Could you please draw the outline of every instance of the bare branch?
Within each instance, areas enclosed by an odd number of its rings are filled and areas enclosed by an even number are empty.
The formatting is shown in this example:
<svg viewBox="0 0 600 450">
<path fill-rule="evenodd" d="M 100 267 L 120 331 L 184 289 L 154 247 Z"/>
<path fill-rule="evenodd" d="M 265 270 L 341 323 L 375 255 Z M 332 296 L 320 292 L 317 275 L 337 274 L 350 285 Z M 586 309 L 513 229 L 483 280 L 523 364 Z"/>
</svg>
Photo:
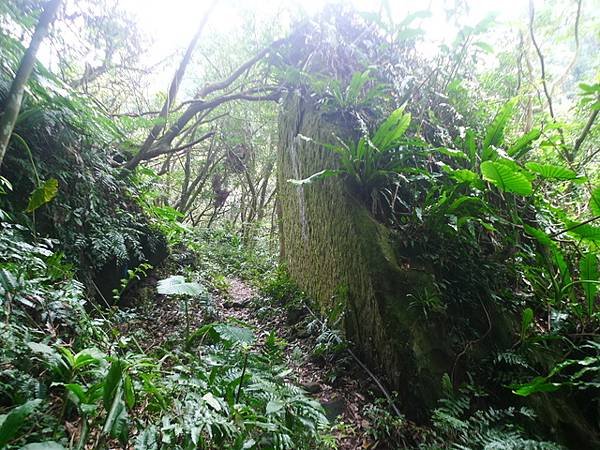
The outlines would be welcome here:
<svg viewBox="0 0 600 450">
<path fill-rule="evenodd" d="M 236 69 L 230 76 L 223 80 L 206 86 L 200 90 L 196 97 L 197 98 L 201 99 L 214 92 L 225 89 L 229 86 L 243 74 L 269 53 L 269 52 L 278 47 L 285 41 L 285 39 L 281 39 L 274 42 L 270 45 L 259 52 Z"/>
<path fill-rule="evenodd" d="M 185 146 L 180 147 L 176 148 L 172 148 L 168 146 L 159 146 L 151 149 L 144 153 L 140 158 L 139 162 L 152 159 L 165 154 L 175 153 L 189 148 L 213 136 L 215 133 L 214 131 L 210 131 L 197 140 L 192 143 Z"/>
<path fill-rule="evenodd" d="M 594 109 L 587 122 L 584 128 L 579 136 L 575 141 L 573 153 L 577 154 L 580 148 L 590 131 L 600 111 L 599 109 Z M 590 161 L 600 150 L 598 150 L 592 154 L 590 158 L 588 158 L 584 164 Z"/>
<path fill-rule="evenodd" d="M 168 147 L 189 121 L 197 114 L 203 111 L 211 110 L 224 103 L 236 100 L 255 101 L 275 101 L 279 99 L 281 95 L 281 91 L 277 90 L 265 95 L 253 95 L 247 91 L 241 93 L 222 96 L 206 102 L 200 102 L 192 104 L 181 116 L 177 121 L 160 140 L 157 145 L 159 147 Z"/>
<path fill-rule="evenodd" d="M 158 118 L 166 119 L 175 99 L 186 69 L 191 59 L 192 54 L 207 22 L 210 14 L 216 3 L 216 0 L 213 0 L 203 18 L 195 34 L 189 44 L 187 49 L 173 78 L 170 85 L 167 96 Z M 142 160 L 146 159 L 145 155 L 165 127 L 165 121 L 161 121 L 154 126 L 137 154 L 127 165 L 128 168 L 134 168 Z"/>
<path fill-rule="evenodd" d="M 185 127 L 199 112 L 211 110 L 224 103 L 235 100 L 260 101 L 279 100 L 281 91 L 270 88 L 253 88 L 240 93 L 223 95 L 212 100 L 202 100 L 207 95 L 227 88 L 243 74 L 275 48 L 281 45 L 286 40 L 282 39 L 274 42 L 244 63 L 229 76 L 225 80 L 205 86 L 196 96 L 198 100 L 191 103 L 178 119 L 165 133 L 157 143 L 156 136 L 152 131 L 140 150 L 130 161 L 125 164 L 125 169 L 134 169 L 141 161 L 150 159 L 146 153 L 157 155 L 168 153 L 173 141 Z M 270 93 L 263 95 L 253 95 L 265 91 Z M 160 125 L 159 133 L 165 126 Z"/>
<path fill-rule="evenodd" d="M 533 0 L 529 0 L 529 29 L 532 42 L 534 46 L 540 62 L 541 75 L 541 79 L 545 96 L 547 100 L 549 108 L 550 114 L 553 120 L 556 121 L 551 97 L 548 89 L 546 77 L 545 64 L 544 58 L 540 48 L 535 38 L 534 29 L 534 24 L 535 12 L 534 7 Z"/>
</svg>

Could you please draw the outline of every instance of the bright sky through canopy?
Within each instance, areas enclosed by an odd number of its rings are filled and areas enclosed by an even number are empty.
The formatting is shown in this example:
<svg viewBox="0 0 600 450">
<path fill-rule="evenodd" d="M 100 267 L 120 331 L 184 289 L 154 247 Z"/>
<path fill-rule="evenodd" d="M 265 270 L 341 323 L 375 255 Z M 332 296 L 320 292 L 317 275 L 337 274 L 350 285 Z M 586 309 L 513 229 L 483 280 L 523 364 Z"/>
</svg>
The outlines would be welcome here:
<svg viewBox="0 0 600 450">
<path fill-rule="evenodd" d="M 196 0 L 122 0 L 123 7 L 137 18 L 141 31 L 151 36 L 153 43 L 149 53 L 152 59 L 159 60 L 178 50 L 185 48 L 205 12 L 209 2 Z M 272 17 L 279 14 L 282 20 L 289 19 L 289 15 L 280 14 L 284 11 L 303 11 L 309 14 L 317 14 L 327 2 L 320 0 L 244 0 L 220 0 L 209 18 L 209 29 L 222 33 L 236 32 L 244 22 L 244 14 L 251 10 L 258 19 Z M 397 0 L 388 0 L 395 21 L 399 21 L 411 12 L 428 9 L 432 12 L 432 16 L 421 23 L 427 34 L 427 40 L 438 42 L 453 38 L 456 29 L 446 21 L 445 9 L 453 6 L 455 2 L 440 0 L 432 0 L 428 2 Z M 470 3 L 468 17 L 473 25 L 485 18 L 488 14 L 495 13 L 498 21 L 507 23 L 526 12 L 527 0 L 506 0 L 501 2 L 490 0 L 483 0 Z M 378 12 L 381 8 L 382 1 L 370 0 L 350 0 L 357 10 L 368 12 Z"/>
</svg>

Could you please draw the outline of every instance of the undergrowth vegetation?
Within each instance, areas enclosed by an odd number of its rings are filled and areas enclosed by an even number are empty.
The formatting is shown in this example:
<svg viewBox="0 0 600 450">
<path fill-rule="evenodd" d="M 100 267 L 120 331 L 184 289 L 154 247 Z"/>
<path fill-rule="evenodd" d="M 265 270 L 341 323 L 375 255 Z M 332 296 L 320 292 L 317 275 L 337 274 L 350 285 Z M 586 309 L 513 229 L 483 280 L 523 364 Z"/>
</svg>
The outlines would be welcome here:
<svg viewBox="0 0 600 450">
<path fill-rule="evenodd" d="M 210 10 L 181 60 L 167 92 L 147 93 L 156 80 L 145 77 L 167 66 L 142 67 L 135 31 L 109 0 L 64 3 L 44 51 L 21 87 L 25 93 L 0 163 L 0 449 L 169 449 L 300 450 L 365 448 L 396 449 L 530 449 L 597 448 L 600 444 L 600 342 L 600 201 L 598 44 L 578 33 L 597 24 L 597 14 L 582 15 L 582 1 L 576 1 L 574 56 L 564 75 L 551 75 L 565 48 L 543 59 L 533 1 L 527 27 L 519 31 L 518 50 L 494 49 L 484 40 L 492 37 L 493 18 L 463 28 L 430 59 L 417 53 L 428 11 L 416 11 L 395 24 L 390 3 L 383 0 L 378 14 L 360 14 L 342 6 L 327 6 L 321 16 L 300 21 L 291 33 L 277 17 L 268 32 L 245 20 L 243 37 L 216 35 L 202 46 L 202 64 L 192 57 Z M 366 308 L 351 310 L 387 289 L 376 283 L 357 293 L 340 284 L 330 298 L 310 298 L 276 255 L 284 257 L 284 188 L 291 186 L 300 221 L 297 248 L 316 248 L 314 261 L 296 261 L 298 266 L 316 264 L 316 278 L 349 271 L 358 281 L 383 266 L 391 275 L 424 274 L 433 282 L 397 290 Z M 411 321 L 394 339 L 422 359 L 413 379 L 400 378 L 404 390 L 418 392 L 419 376 L 434 378 L 438 389 L 423 417 L 410 414 L 423 405 L 402 404 L 400 389 L 390 390 L 384 367 L 367 366 L 371 355 L 353 350 L 385 335 L 384 326 L 349 340 L 349 315 L 356 313 L 357 329 L 376 315 L 394 318 L 394 300 Z M 0 120 L 18 96 L 9 94 L 35 38 L 41 10 L 60 1 L 8 1 L 0 4 Z M 317 206 L 332 209 L 351 204 L 377 236 L 365 237 L 367 251 L 384 249 L 374 267 L 356 268 L 354 254 L 341 255 L 336 267 L 319 263 L 336 250 L 334 241 L 354 238 L 349 234 L 318 236 L 320 218 L 310 202 L 335 183 L 337 196 Z M 277 113 L 295 100 L 308 108 L 298 112 L 298 122 L 314 117 L 340 131 L 321 142 L 291 126 L 292 179 L 281 178 L 287 111 L 281 111 L 278 151 Z M 316 392 L 353 387 L 363 410 L 353 409 L 354 423 L 345 423 Z M 302 176 L 298 148 L 308 145 L 328 164 Z M 570 21 L 554 17 L 557 2 L 548 3 L 537 23 L 545 32 Z M 310 393 L 297 372 L 308 367 L 325 373 Z M 444 12 L 457 23 L 469 16 L 459 2 Z M 251 293 L 240 302 L 232 296 L 242 281 Z M 321 279 L 303 282 L 319 296 Z M 195 78 L 182 82 L 188 64 L 196 70 Z M 444 338 L 429 349 L 427 332 Z M 190 99 L 177 98 L 180 85 Z M 296 342 L 292 350 L 281 332 Z"/>
<path fill-rule="evenodd" d="M 4 316 L 1 325 L 3 346 L 0 378 L 3 404 L 22 405 L 7 409 L 0 430 L 0 443 L 16 449 L 26 442 L 41 442 L 48 448 L 86 448 L 135 442 L 135 449 L 162 448 L 271 448 L 275 449 L 320 448 L 333 442 L 326 434 L 329 425 L 318 402 L 307 397 L 304 391 L 289 381 L 289 374 L 276 339 L 267 339 L 260 347 L 256 342 L 256 331 L 241 323 L 209 323 L 166 342 L 164 346 L 145 349 L 148 336 L 143 330 L 132 334 L 122 332 L 123 324 L 134 320 L 140 313 L 94 306 L 90 311 L 82 284 L 73 279 L 73 268 L 51 249 L 58 243 L 43 239 L 34 244 L 26 243 L 26 229 L 3 221 L 0 239 L 0 287 L 3 298 Z M 253 262 L 240 257 L 241 248 L 232 241 L 223 246 L 221 234 L 209 240 L 202 234 L 202 254 L 212 262 L 208 267 L 201 259 L 194 277 L 210 287 L 211 275 L 220 263 Z M 158 293 L 189 297 L 190 303 L 206 295 L 199 284 L 182 281 L 183 277 L 173 276 L 158 284 Z M 219 273 L 239 274 L 240 266 L 219 266 Z M 210 241 L 219 251 L 206 250 Z M 71 422 L 75 428 L 65 428 Z"/>
</svg>

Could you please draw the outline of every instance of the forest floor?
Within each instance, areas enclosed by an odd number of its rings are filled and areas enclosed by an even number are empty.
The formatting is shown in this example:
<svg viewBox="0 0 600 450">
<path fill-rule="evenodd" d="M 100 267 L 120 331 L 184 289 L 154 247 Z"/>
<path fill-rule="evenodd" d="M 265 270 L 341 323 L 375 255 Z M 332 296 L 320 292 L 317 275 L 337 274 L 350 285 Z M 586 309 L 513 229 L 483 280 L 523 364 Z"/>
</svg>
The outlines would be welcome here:
<svg viewBox="0 0 600 450">
<path fill-rule="evenodd" d="M 322 404 L 330 421 L 337 424 L 335 432 L 340 450 L 361 449 L 374 449 L 376 444 L 368 437 L 369 422 L 363 415 L 364 409 L 368 404 L 366 392 L 369 381 L 356 367 L 350 367 L 350 373 L 339 374 L 340 368 L 335 366 L 335 362 L 313 356 L 312 351 L 315 347 L 315 336 L 302 326 L 302 321 L 295 322 L 307 312 L 300 310 L 287 310 L 282 307 L 278 307 L 269 302 L 265 305 L 265 298 L 261 297 L 253 288 L 238 278 L 234 278 L 229 281 L 228 298 L 220 297 L 217 303 L 223 317 L 233 318 L 253 326 L 263 338 L 272 330 L 276 330 L 277 336 L 286 340 L 285 355 L 286 362 L 293 371 L 293 379 Z"/>
<path fill-rule="evenodd" d="M 372 428 L 366 413 L 376 388 L 366 373 L 348 357 L 338 355 L 334 358 L 315 355 L 317 333 L 311 333 L 307 325 L 311 319 L 306 309 L 290 309 L 261 294 L 254 288 L 239 278 L 229 278 L 227 282 L 228 290 L 212 294 L 210 304 L 190 301 L 189 308 L 191 320 L 190 329 L 194 330 L 210 321 L 240 321 L 253 329 L 257 337 L 257 346 L 262 346 L 266 337 L 273 331 L 285 344 L 285 361 L 292 371 L 288 376 L 290 381 L 302 387 L 314 398 L 321 403 L 332 426 L 332 433 L 336 438 L 339 450 L 374 449 L 396 448 L 375 439 L 368 433 Z M 157 295 L 151 308 L 140 306 L 136 308 L 135 321 L 128 324 L 131 330 L 143 331 L 144 339 L 140 344 L 146 352 L 158 347 L 179 341 L 185 329 L 185 318 L 177 299 Z M 146 282 L 146 289 L 153 289 L 157 278 L 150 277 Z"/>
</svg>

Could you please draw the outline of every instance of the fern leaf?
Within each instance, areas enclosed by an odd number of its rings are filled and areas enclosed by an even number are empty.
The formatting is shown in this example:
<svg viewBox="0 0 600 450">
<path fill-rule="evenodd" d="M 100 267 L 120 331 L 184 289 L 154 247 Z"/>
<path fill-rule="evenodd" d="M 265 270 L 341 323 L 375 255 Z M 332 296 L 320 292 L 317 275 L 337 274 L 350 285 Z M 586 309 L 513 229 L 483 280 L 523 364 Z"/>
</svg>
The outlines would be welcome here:
<svg viewBox="0 0 600 450">
<path fill-rule="evenodd" d="M 250 329 L 224 324 L 217 324 L 214 328 L 222 339 L 229 342 L 236 343 L 243 343 L 250 344 L 254 342 L 255 338 L 254 334 Z"/>
</svg>

